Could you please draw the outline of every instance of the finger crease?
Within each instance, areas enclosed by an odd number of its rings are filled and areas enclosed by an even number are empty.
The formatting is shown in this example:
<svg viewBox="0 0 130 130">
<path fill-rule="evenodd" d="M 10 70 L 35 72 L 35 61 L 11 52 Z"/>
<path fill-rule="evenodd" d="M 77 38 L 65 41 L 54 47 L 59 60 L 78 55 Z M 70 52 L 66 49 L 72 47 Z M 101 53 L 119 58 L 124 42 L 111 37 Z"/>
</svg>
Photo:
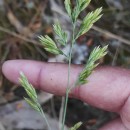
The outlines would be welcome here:
<svg viewBox="0 0 130 130">
<path fill-rule="evenodd" d="M 41 78 L 42 76 L 43 67 L 41 65 L 39 71 L 37 78 L 37 85 L 38 89 L 41 89 L 42 83 L 41 84 L 42 80 Z"/>
<path fill-rule="evenodd" d="M 124 101 L 120 107 L 119 110 L 120 113 L 122 111 L 129 98 L 130 96 L 130 94 L 128 94 L 128 95 L 124 100 Z"/>
</svg>

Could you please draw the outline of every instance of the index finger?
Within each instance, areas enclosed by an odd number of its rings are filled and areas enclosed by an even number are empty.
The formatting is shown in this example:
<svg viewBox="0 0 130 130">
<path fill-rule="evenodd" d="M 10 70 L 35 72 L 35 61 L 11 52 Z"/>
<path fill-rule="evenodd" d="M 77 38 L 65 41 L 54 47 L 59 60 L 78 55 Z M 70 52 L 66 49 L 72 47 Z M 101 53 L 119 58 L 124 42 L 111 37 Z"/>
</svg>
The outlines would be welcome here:
<svg viewBox="0 0 130 130">
<path fill-rule="evenodd" d="M 78 98 L 87 103 L 97 107 L 100 108 L 111 111 L 116 112 L 114 111 L 119 111 L 122 107 L 127 99 L 130 93 L 130 89 L 129 84 L 130 84 L 130 80 L 129 75 L 130 77 L 130 71 L 124 69 L 118 68 L 105 67 L 101 67 L 97 69 L 96 69 L 88 79 L 89 82 L 86 84 L 77 88 L 71 92 L 71 96 Z M 15 83 L 18 83 L 19 73 L 21 71 L 23 71 L 28 78 L 31 83 L 37 88 L 39 88 L 45 91 L 58 95 L 65 95 L 67 83 L 67 72 L 68 66 L 64 64 L 50 63 L 45 63 L 33 61 L 21 60 L 16 60 L 12 61 L 8 61 L 4 64 L 2 69 L 5 76 L 10 80 Z M 71 84 L 74 82 L 79 73 L 82 69 L 82 67 L 78 66 L 72 65 L 71 72 Z"/>
</svg>

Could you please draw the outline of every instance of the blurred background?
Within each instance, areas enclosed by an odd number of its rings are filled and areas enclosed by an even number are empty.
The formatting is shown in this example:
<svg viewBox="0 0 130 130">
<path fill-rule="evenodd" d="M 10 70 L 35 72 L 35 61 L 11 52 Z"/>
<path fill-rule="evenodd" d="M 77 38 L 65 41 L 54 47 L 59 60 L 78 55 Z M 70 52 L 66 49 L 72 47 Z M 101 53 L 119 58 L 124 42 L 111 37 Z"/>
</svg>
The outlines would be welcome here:
<svg viewBox="0 0 130 130">
<path fill-rule="evenodd" d="M 61 56 L 54 56 L 47 53 L 39 43 L 37 36 L 46 34 L 50 36 L 55 40 L 55 35 L 53 31 L 52 25 L 59 19 L 60 23 L 64 29 L 68 34 L 70 40 L 72 31 L 71 27 L 70 20 L 67 16 L 64 7 L 63 0 L 0 0 L 0 130 L 44 130 L 47 128 L 46 125 L 39 114 L 32 110 L 23 100 L 23 96 L 26 96 L 26 94 L 23 89 L 23 88 L 11 83 L 2 75 L 1 68 L 2 64 L 7 60 L 18 59 L 27 59 L 48 62 L 65 62 L 66 60 Z M 79 21 L 90 11 L 94 10 L 98 7 L 103 7 L 103 16 L 93 27 L 87 34 L 82 36 L 78 39 L 76 44 L 74 48 L 73 56 L 72 60 L 73 64 L 85 64 L 90 53 L 94 47 L 99 45 L 102 46 L 109 44 L 108 55 L 100 61 L 102 65 L 118 66 L 130 69 L 130 0 L 92 0 L 91 4 L 88 7 L 79 17 Z M 117 116 L 116 114 L 100 110 L 82 102 L 72 99 L 69 100 L 66 123 L 66 127 L 72 127 L 76 122 L 83 121 L 84 123 L 81 129 L 92 130 L 96 130 L 105 123 L 111 120 Z M 58 124 L 59 112 L 61 108 L 61 97 L 56 97 L 53 95 L 43 92 L 38 91 L 38 95 L 40 103 L 42 104 L 47 116 L 53 130 L 58 130 Z M 66 54 L 68 53 L 70 47 L 69 43 L 65 48 L 61 47 Z"/>
</svg>

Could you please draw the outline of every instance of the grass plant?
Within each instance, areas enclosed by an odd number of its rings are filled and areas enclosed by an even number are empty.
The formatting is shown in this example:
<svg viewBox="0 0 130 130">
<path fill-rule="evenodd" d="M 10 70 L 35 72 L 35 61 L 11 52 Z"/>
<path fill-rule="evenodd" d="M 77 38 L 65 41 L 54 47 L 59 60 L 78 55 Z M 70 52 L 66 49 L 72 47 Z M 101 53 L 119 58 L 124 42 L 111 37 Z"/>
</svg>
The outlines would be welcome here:
<svg viewBox="0 0 130 130">
<path fill-rule="evenodd" d="M 64 108 L 62 116 L 62 121 L 61 130 L 64 130 L 65 126 L 65 122 L 66 116 L 67 106 L 69 94 L 73 88 L 74 89 L 75 87 L 79 87 L 82 85 L 87 83 L 88 82 L 87 79 L 91 74 L 95 68 L 99 64 L 98 60 L 99 60 L 107 54 L 107 47 L 109 46 L 100 47 L 100 46 L 93 48 L 95 49 L 91 52 L 86 64 L 84 68 L 78 76 L 76 81 L 75 82 L 71 87 L 70 84 L 70 79 L 71 67 L 72 53 L 74 45 L 75 44 L 77 39 L 82 35 L 88 32 L 96 21 L 98 21 L 102 16 L 101 11 L 102 13 L 102 8 L 99 8 L 87 14 L 82 21 L 80 27 L 77 26 L 77 21 L 80 14 L 89 4 L 92 1 L 90 0 L 76 0 L 75 4 L 73 7 L 70 0 L 64 0 L 65 8 L 70 18 L 72 25 L 72 38 L 70 44 L 70 48 L 69 55 L 64 54 L 64 52 L 59 48 L 58 48 L 57 44 L 59 44 L 63 46 L 66 46 L 68 43 L 68 38 L 67 34 L 62 28 L 59 21 L 53 25 L 54 31 L 57 36 L 57 38 L 55 42 L 53 39 L 46 35 L 47 36 L 39 36 L 40 43 L 42 44 L 46 51 L 55 55 L 62 55 L 66 57 L 68 61 L 68 79 L 67 83 L 66 92 L 64 103 Z M 48 126 L 48 129 L 51 130 L 50 126 L 48 122 L 42 109 L 42 108 L 38 102 L 37 97 L 37 95 L 34 88 L 33 87 L 28 81 L 25 75 L 21 72 L 20 75 L 21 75 L 20 80 L 21 85 L 23 86 L 27 93 L 29 97 L 30 98 L 25 98 L 26 102 L 34 109 L 40 113 L 44 118 Z M 82 123 L 80 122 L 76 124 L 69 130 L 76 130 L 80 127 Z"/>
</svg>

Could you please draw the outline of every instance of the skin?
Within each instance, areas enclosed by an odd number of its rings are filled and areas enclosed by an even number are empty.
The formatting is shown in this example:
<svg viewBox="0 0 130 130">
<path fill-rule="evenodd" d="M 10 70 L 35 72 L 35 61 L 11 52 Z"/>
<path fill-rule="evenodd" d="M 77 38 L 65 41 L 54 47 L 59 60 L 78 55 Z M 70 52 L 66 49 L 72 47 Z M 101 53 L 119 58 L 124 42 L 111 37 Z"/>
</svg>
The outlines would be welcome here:
<svg viewBox="0 0 130 130">
<path fill-rule="evenodd" d="M 88 80 L 89 82 L 85 85 L 78 87 L 75 89 L 70 93 L 70 97 L 76 98 L 82 100 L 82 101 L 94 106 L 98 108 L 113 112 L 118 113 L 120 118 L 119 118 L 107 124 L 99 130 L 130 130 L 130 71 L 122 68 L 110 67 L 99 67 L 89 76 Z M 44 91 L 58 95 L 64 96 L 65 94 L 66 87 L 67 83 L 67 72 L 68 66 L 64 64 L 54 63 L 48 63 L 40 62 L 25 60 L 11 60 L 13 61 L 8 61 L 3 64 L 2 71 L 6 78 L 13 82 L 17 84 L 19 84 L 18 77 L 19 79 L 19 72 L 22 71 L 26 75 L 28 79 L 36 88 L 44 90 Z M 71 72 L 71 85 L 76 79 L 76 78 L 81 70 L 82 70 L 82 66 L 80 66 L 72 65 Z"/>
</svg>

